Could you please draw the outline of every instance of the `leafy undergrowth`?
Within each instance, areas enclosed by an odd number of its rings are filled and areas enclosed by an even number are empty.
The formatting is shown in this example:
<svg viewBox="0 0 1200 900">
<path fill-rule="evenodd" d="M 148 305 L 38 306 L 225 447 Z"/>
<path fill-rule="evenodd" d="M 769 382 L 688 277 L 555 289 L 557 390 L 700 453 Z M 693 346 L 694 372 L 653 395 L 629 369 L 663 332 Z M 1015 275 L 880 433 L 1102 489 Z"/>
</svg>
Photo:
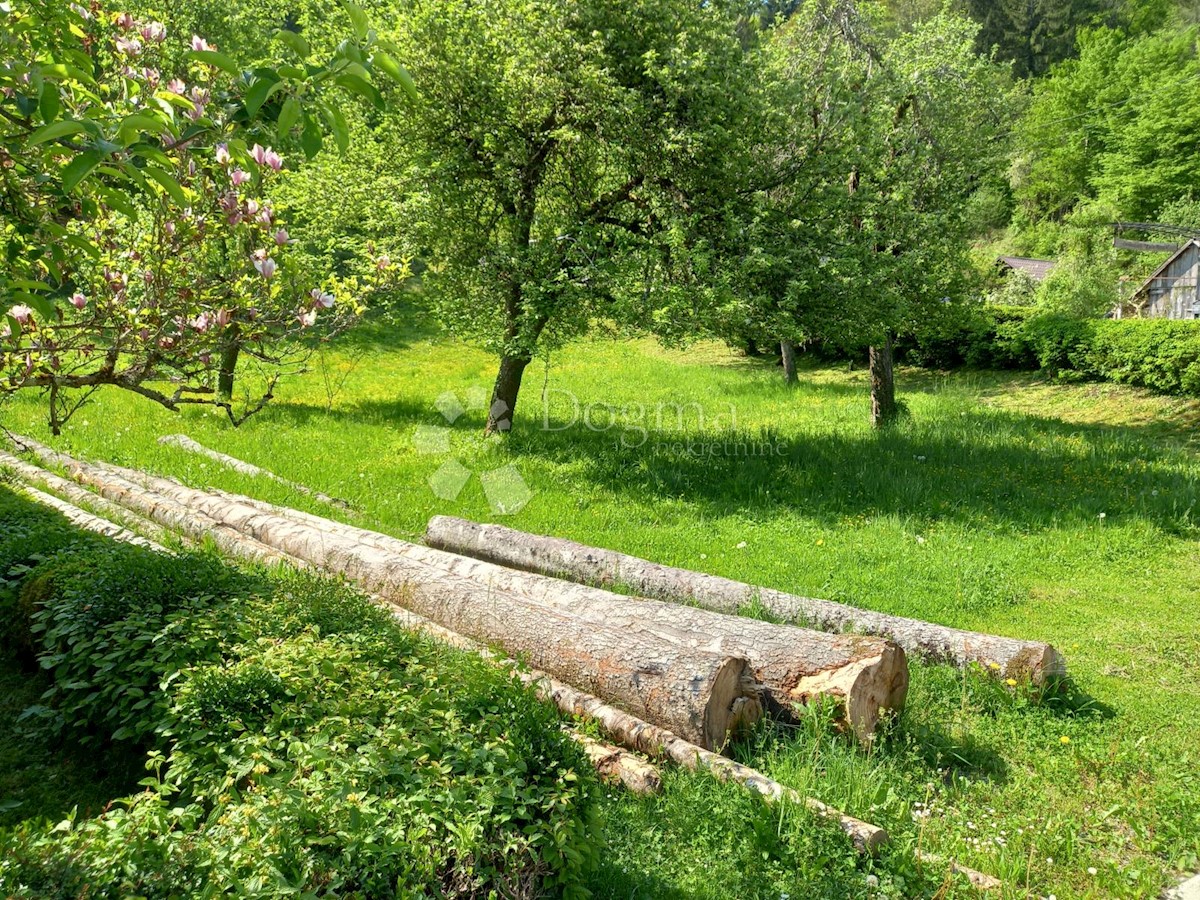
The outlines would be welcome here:
<svg viewBox="0 0 1200 900">
<path fill-rule="evenodd" d="M 917 847 L 1004 878 L 1006 897 L 1146 897 L 1200 864 L 1200 760 L 1194 736 L 1200 713 L 1200 556 L 1196 552 L 1200 472 L 1192 444 L 1192 406 L 1112 385 L 1063 385 L 1022 374 L 901 372 L 898 385 L 911 415 L 894 429 L 877 435 L 868 427 L 865 372 L 809 367 L 790 391 L 772 367 L 709 345 L 669 352 L 647 342 L 574 344 L 528 374 L 515 433 L 500 443 L 480 440 L 484 412 L 469 402 L 493 378 L 493 359 L 431 334 L 418 321 L 408 328 L 366 327 L 325 353 L 320 368 L 280 390 L 278 402 L 237 431 L 208 414 L 173 416 L 117 392 L 100 393 L 61 439 L 50 441 L 32 397 L 6 410 L 11 425 L 69 450 L 255 496 L 406 537 L 418 536 L 434 513 L 495 521 L 482 476 L 512 465 L 533 495 L 505 524 L 609 547 L 675 565 L 960 627 L 1052 641 L 1067 657 L 1073 684 L 1061 700 L 1043 705 L 981 676 L 914 664 L 908 709 L 868 754 L 821 726 L 766 730 L 736 752 L 789 784 L 890 830 L 895 850 L 868 864 L 803 816 L 747 806 L 736 789 L 710 786 L 704 777 L 673 773 L 665 796 L 648 802 L 609 790 L 600 796 L 606 849 L 588 883 L 598 897 L 692 897 L 935 896 L 946 875 L 910 861 Z M 323 506 L 274 482 L 246 477 L 157 441 L 158 435 L 178 432 L 352 503 L 350 511 Z M 453 500 L 433 492 L 429 478 L 454 459 L 472 475 Z M 469 408 L 450 425 L 437 403 L 450 390 Z M 448 452 L 426 439 L 433 428 L 447 428 Z"/>
<path fill-rule="evenodd" d="M 283 573 L 246 575 L 209 556 L 169 556 L 71 533 L 54 514 L 31 512 L 28 503 L 0 487 L 0 555 L 6 563 L 4 631 L 10 648 L 33 645 L 51 684 L 41 700 L 27 709 L 24 740 L 6 733 L 6 814 L 11 826 L 0 830 L 0 895 L 37 897 L 322 896 L 353 897 L 578 895 L 595 853 L 593 781 L 578 747 L 560 732 L 554 712 L 536 701 L 515 679 L 469 655 L 447 651 L 421 641 L 363 598 L 333 583 Z M 26 774 L 33 741 L 52 751 L 41 772 L 54 790 L 35 784 Z M 107 757 L 120 760 L 117 773 L 90 787 L 77 782 Z M 115 800 L 133 760 L 146 763 L 140 791 Z M 73 777 L 67 770 L 72 759 L 89 753 L 94 760 Z M 77 790 L 76 808 L 63 816 L 64 795 Z"/>
</svg>

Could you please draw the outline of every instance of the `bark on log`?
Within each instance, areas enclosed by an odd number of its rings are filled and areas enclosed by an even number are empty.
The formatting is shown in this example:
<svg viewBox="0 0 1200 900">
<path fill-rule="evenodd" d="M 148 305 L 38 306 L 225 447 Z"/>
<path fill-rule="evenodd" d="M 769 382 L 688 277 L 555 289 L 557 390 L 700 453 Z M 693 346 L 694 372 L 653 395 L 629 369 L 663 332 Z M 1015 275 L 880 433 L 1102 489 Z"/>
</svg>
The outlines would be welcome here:
<svg viewBox="0 0 1200 900">
<path fill-rule="evenodd" d="M 595 624 L 625 631 L 649 630 L 654 635 L 690 648 L 747 658 L 757 681 L 765 687 L 764 698 L 773 712 L 791 718 L 795 703 L 806 703 L 819 695 L 838 698 L 842 718 L 862 742 L 870 742 L 883 711 L 903 708 L 909 677 L 904 652 L 891 641 L 854 635 L 834 635 L 661 602 L 624 597 L 600 589 L 498 566 L 419 546 L 388 536 L 234 495 L 221 494 L 231 500 L 303 523 L 473 580 L 486 587 L 524 596 Z"/>
<path fill-rule="evenodd" d="M 368 589 L 480 642 L 496 642 L 509 653 L 523 655 L 535 666 L 582 687 L 709 748 L 722 748 L 731 732 L 759 718 L 758 690 L 745 659 L 692 650 L 642 632 L 624 633 L 586 623 L 549 606 L 499 591 L 489 591 L 475 582 L 370 545 L 162 479 L 152 479 L 156 487 L 150 489 L 109 469 L 93 466 L 31 444 L 31 449 L 68 466 L 73 478 L 94 485 L 103 495 L 159 522 L 194 532 L 211 531 L 213 522 L 240 535 L 326 571 L 344 575 Z"/>
<path fill-rule="evenodd" d="M 659 794 L 662 789 L 661 775 L 656 767 L 638 756 L 618 747 L 596 740 L 573 729 L 565 728 L 566 732 L 580 745 L 602 780 L 611 784 L 622 784 L 629 790 L 640 795 Z"/>
<path fill-rule="evenodd" d="M 542 699 L 552 702 L 564 713 L 595 722 L 609 738 L 630 749 L 654 758 L 669 759 L 690 771 L 705 771 L 722 781 L 737 783 L 770 802 L 785 801 L 802 805 L 818 816 L 836 823 L 860 852 L 874 854 L 889 840 L 886 830 L 843 813 L 813 798 L 809 798 L 755 770 L 689 742 L 665 729 L 611 706 L 599 698 L 565 684 L 544 672 L 517 669 L 518 677 L 537 692 Z M 505 660 L 465 638 L 405 609 L 394 609 L 393 614 L 400 623 L 457 647 L 476 650 L 486 658 L 499 660 L 503 665 L 518 666 L 512 659 Z"/>
<path fill-rule="evenodd" d="M 182 434 L 162 436 L 157 440 L 160 444 L 172 446 L 210 458 L 240 473 L 255 477 L 270 479 L 327 504 L 349 509 L 349 504 L 345 501 L 327 495 L 308 486 L 291 481 L 253 464 L 221 452 L 213 450 Z"/>
<path fill-rule="evenodd" d="M 72 481 L 40 468 L 10 454 L 0 451 L 0 466 L 9 470 L 23 483 L 39 488 L 82 512 L 92 511 L 100 515 L 100 521 L 107 520 L 145 538 L 152 543 L 169 541 L 167 533 L 161 528 L 143 517 L 136 515 L 123 507 L 79 486 Z"/>
<path fill-rule="evenodd" d="M 168 553 L 166 548 L 111 521 L 98 517 L 54 496 L 27 485 L 15 485 L 17 491 L 28 498 L 57 512 L 77 527 L 96 533 L 115 540 L 143 547 L 157 552 Z"/>
<path fill-rule="evenodd" d="M 1065 660 L 1050 644 L 955 629 L 915 619 L 893 616 L 819 599 L 814 599 L 652 562 L 613 551 L 558 538 L 529 534 L 497 525 L 483 525 L 452 517 L 438 516 L 430 520 L 425 539 L 430 546 L 515 568 L 597 585 L 622 585 L 642 596 L 690 604 L 732 614 L 754 603 L 782 620 L 833 632 L 849 631 L 889 638 L 908 652 L 936 662 L 947 662 L 963 667 L 976 662 L 990 673 L 1042 685 L 1065 674 Z"/>
</svg>

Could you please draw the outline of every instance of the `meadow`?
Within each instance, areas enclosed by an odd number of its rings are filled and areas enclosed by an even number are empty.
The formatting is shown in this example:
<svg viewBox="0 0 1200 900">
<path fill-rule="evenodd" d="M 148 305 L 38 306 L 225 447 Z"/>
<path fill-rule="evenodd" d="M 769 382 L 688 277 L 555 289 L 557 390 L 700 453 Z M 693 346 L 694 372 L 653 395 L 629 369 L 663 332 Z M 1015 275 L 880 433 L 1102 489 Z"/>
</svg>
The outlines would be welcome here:
<svg viewBox="0 0 1200 900">
<path fill-rule="evenodd" d="M 1200 862 L 1200 570 L 1200 471 L 1195 434 L 1200 404 L 1111 385 L 1057 382 L 1026 374 L 899 372 L 899 392 L 908 414 L 881 433 L 869 428 L 866 374 L 861 367 L 809 364 L 791 389 L 770 361 L 747 359 L 717 343 L 670 350 L 646 340 L 591 340 L 572 344 L 529 367 L 513 434 L 495 441 L 481 437 L 495 360 L 410 319 L 365 325 L 314 357 L 308 373 L 281 386 L 275 403 L 237 430 L 207 410 L 175 415 L 115 390 L 101 392 L 53 439 L 35 396 L 21 397 L 2 410 L 5 425 L 69 451 L 262 497 L 407 538 L 419 537 L 430 515 L 451 514 L 570 538 L 685 567 L 954 626 L 1049 641 L 1066 655 L 1071 679 L 1063 692 L 1042 702 L 979 674 L 913 663 L 908 707 L 869 753 L 853 747 L 816 711 L 797 728 L 764 727 L 732 752 L 810 795 L 890 829 L 894 844 L 875 863 L 858 860 L 838 835 L 798 811 L 765 808 L 738 790 L 674 771 L 661 798 L 640 800 L 609 789 L 602 804 L 607 851 L 591 885 L 596 897 L 748 898 L 970 896 L 970 889 L 911 858 L 917 847 L 1001 877 L 1008 897 L 1150 897 Z M 246 477 L 156 440 L 177 432 L 349 502 L 349 510 L 327 507 L 277 483 Z M 0 811 L 0 825 L 38 813 L 61 815 L 63 800 L 56 794 Z M 17 710 L 4 706 L 4 752 Z"/>
</svg>

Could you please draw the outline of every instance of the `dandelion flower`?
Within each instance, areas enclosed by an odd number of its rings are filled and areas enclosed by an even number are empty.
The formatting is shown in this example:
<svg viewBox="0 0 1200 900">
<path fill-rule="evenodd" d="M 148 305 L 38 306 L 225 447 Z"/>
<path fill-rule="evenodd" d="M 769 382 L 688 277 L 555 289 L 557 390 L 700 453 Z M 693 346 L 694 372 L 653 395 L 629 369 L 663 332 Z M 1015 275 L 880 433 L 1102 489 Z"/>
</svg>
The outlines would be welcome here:
<svg viewBox="0 0 1200 900">
<path fill-rule="evenodd" d="M 1062 745 L 1066 745 L 1070 743 L 1070 738 L 1065 735 L 1060 737 L 1060 742 Z"/>
</svg>

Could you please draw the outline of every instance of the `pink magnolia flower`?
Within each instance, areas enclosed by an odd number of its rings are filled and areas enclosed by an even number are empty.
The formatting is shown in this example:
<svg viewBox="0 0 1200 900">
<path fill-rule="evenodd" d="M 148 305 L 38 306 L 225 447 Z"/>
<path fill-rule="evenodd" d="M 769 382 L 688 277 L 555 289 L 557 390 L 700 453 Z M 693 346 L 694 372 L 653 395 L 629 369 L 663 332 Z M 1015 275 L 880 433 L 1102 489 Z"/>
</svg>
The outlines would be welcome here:
<svg viewBox="0 0 1200 900">
<path fill-rule="evenodd" d="M 263 226 L 268 226 L 271 224 L 273 213 L 271 207 L 264 204 L 256 217 L 256 221 Z"/>
<path fill-rule="evenodd" d="M 9 311 L 8 315 L 23 325 L 27 325 L 31 322 L 32 310 L 29 306 L 23 304 L 19 304 L 12 307 Z"/>
<path fill-rule="evenodd" d="M 190 326 L 196 331 L 202 333 L 208 330 L 211 321 L 208 312 L 202 312 L 191 321 Z"/>
<path fill-rule="evenodd" d="M 116 48 L 119 53 L 130 56 L 136 56 L 142 51 L 142 43 L 135 37 L 122 37 L 116 39 Z"/>
<path fill-rule="evenodd" d="M 220 165 L 225 166 L 231 162 L 231 156 L 226 143 L 221 143 L 216 146 L 215 151 L 215 156 L 216 160 Z"/>
<path fill-rule="evenodd" d="M 85 295 L 80 292 L 75 292 L 70 299 L 73 306 L 78 310 L 83 310 L 87 303 L 87 299 Z"/>
<path fill-rule="evenodd" d="M 272 278 L 276 272 L 277 268 L 276 262 L 268 256 L 265 255 L 260 258 L 254 258 L 253 263 L 256 270 L 266 279 Z M 264 253 L 264 251 L 258 251 L 258 253 Z"/>
<path fill-rule="evenodd" d="M 377 268 L 379 271 L 383 271 L 390 267 L 391 263 L 389 256 L 384 254 L 377 258 L 376 263 Z"/>
<path fill-rule="evenodd" d="M 257 201 L 253 199 L 248 199 L 245 204 L 245 210 L 247 215 L 252 216 L 256 215 L 259 210 L 259 205 Z"/>
<path fill-rule="evenodd" d="M 193 34 L 191 41 L 191 49 L 194 51 L 210 51 L 216 49 L 205 40 L 197 35 Z"/>
<path fill-rule="evenodd" d="M 230 174 L 231 181 L 234 186 L 239 186 L 249 181 L 251 177 L 248 173 L 238 167 Z"/>
<path fill-rule="evenodd" d="M 117 16 L 115 21 L 118 28 L 123 31 L 131 30 L 136 24 L 132 14 L 125 12 Z"/>
<path fill-rule="evenodd" d="M 176 232 L 177 227 L 175 221 L 168 221 L 164 223 L 164 230 L 168 236 L 174 236 Z"/>
<path fill-rule="evenodd" d="M 222 308 L 214 316 L 213 320 L 218 327 L 223 329 L 229 324 L 232 318 L 231 313 L 226 309 Z"/>
<path fill-rule="evenodd" d="M 302 327 L 309 327 L 315 324 L 317 317 L 317 311 L 315 308 L 298 314 L 297 319 Z"/>
<path fill-rule="evenodd" d="M 181 96 L 185 94 L 187 89 L 184 81 L 178 78 L 174 78 L 167 83 L 167 90 L 173 93 Z"/>
<path fill-rule="evenodd" d="M 265 162 L 266 154 L 266 149 L 256 142 L 251 149 L 251 156 L 255 162 L 262 166 Z"/>
<path fill-rule="evenodd" d="M 264 162 L 268 167 L 277 172 L 281 170 L 283 162 L 282 157 L 277 152 L 268 147 L 264 155 Z"/>
<path fill-rule="evenodd" d="M 319 288 L 315 288 L 309 293 L 316 305 L 326 309 L 330 308 L 334 305 L 335 299 L 333 295 L 323 291 Z"/>
<path fill-rule="evenodd" d="M 140 32 L 143 39 L 149 42 L 161 43 L 166 39 L 167 33 L 165 25 L 160 22 L 151 22 L 142 25 Z"/>
<path fill-rule="evenodd" d="M 286 229 L 280 227 L 274 235 L 274 239 L 277 245 L 282 247 L 290 243 L 290 238 Z"/>
<path fill-rule="evenodd" d="M 141 75 L 151 90 L 156 89 L 160 81 L 161 76 L 158 70 L 146 67 L 142 69 Z"/>
<path fill-rule="evenodd" d="M 206 366 L 210 364 L 212 359 L 211 354 L 207 353 L 201 353 L 198 358 L 201 363 Z"/>
</svg>

